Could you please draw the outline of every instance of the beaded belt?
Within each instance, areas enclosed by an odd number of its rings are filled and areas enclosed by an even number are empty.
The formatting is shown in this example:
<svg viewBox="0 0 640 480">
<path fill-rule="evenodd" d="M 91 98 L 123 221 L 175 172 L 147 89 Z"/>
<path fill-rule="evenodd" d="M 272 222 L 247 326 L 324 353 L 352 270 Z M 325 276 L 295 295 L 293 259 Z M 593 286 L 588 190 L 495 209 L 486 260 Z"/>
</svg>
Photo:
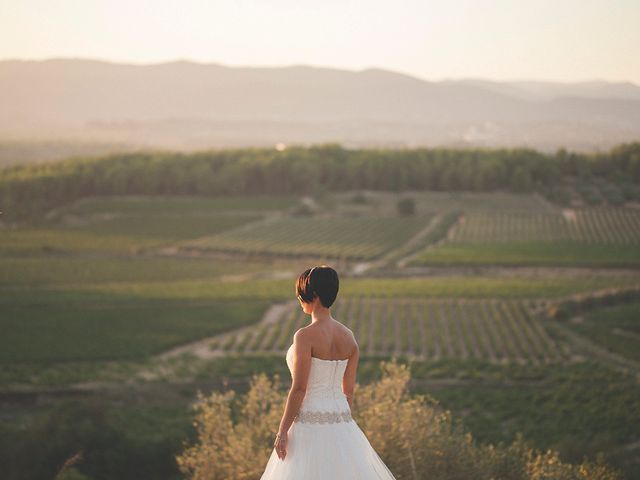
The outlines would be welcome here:
<svg viewBox="0 0 640 480">
<path fill-rule="evenodd" d="M 330 423 L 349 422 L 353 420 L 349 409 L 344 411 L 300 411 L 294 420 L 295 421 L 303 423 Z"/>
</svg>

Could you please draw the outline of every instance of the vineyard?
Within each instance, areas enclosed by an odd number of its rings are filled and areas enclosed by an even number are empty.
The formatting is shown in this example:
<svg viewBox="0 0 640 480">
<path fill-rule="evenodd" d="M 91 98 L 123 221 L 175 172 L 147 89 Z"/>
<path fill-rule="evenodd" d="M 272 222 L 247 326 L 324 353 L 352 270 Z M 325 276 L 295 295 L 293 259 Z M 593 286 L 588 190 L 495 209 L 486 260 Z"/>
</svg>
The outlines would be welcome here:
<svg viewBox="0 0 640 480">
<path fill-rule="evenodd" d="M 627 208 L 592 208 L 589 209 L 566 210 L 562 213 L 540 213 L 526 212 L 512 213 L 504 212 L 482 213 L 472 213 L 464 216 L 450 238 L 451 244 L 531 242 L 575 242 L 587 244 L 612 245 L 638 245 L 640 241 L 640 210 Z"/>
<path fill-rule="evenodd" d="M 572 353 L 567 345 L 557 341 L 549 335 L 542 321 L 531 315 L 529 309 L 532 305 L 531 300 L 456 299 L 382 298 L 353 296 L 340 298 L 332 308 L 332 315 L 351 329 L 358 340 L 361 355 L 395 355 L 413 357 L 423 360 L 466 359 L 484 360 L 493 363 L 520 363 L 541 364 L 567 361 Z M 211 347 L 226 353 L 283 353 L 291 343 L 295 331 L 309 323 L 309 318 L 296 304 L 281 318 L 274 322 L 259 324 L 220 335 L 212 341 Z"/>
<path fill-rule="evenodd" d="M 236 229 L 179 244 L 185 247 L 193 247 L 208 250 L 253 253 L 297 255 L 310 255 L 321 257 L 364 259 L 373 258 L 400 246 L 419 231 L 429 224 L 432 214 L 425 214 L 407 217 L 383 216 L 298 218 L 294 217 L 277 218 L 270 221 L 256 222 L 244 228 Z"/>
<path fill-rule="evenodd" d="M 638 303 L 595 312 L 571 307 L 574 298 L 586 298 L 596 292 L 638 285 L 640 258 L 640 210 L 604 207 L 561 211 L 537 195 L 430 192 L 367 192 L 360 196 L 350 191 L 315 198 L 295 196 L 189 197 L 91 197 L 57 209 L 41 221 L 1 229 L 0 238 L 0 304 L 0 384 L 9 395 L 31 389 L 39 402 L 56 402 L 89 387 L 115 412 L 123 412 L 122 405 L 145 399 L 141 411 L 130 409 L 117 428 L 140 425 L 140 443 L 156 445 L 164 459 L 167 449 L 152 438 L 152 432 L 168 432 L 174 445 L 191 423 L 186 413 L 197 385 L 220 387 L 227 382 L 243 382 L 256 372 L 289 374 L 284 357 L 296 330 L 310 323 L 295 299 L 295 277 L 313 264 L 328 263 L 340 272 L 340 292 L 331 314 L 354 331 L 362 353 L 358 381 L 363 385 L 377 376 L 378 361 L 392 357 L 413 364 L 416 393 L 429 393 L 462 418 L 481 438 L 498 442 L 521 430 L 543 448 L 554 442 L 580 454 L 598 448 L 613 456 L 636 441 L 637 408 L 628 408 L 637 397 L 636 368 L 629 377 L 622 374 L 638 362 Z M 40 425 L 31 397 L 15 409 L 16 429 L 4 436 L 19 446 L 26 436 L 41 444 L 39 430 L 23 430 L 24 420 Z M 416 215 L 399 216 L 397 207 L 400 197 L 414 197 Z M 557 267 L 583 265 L 588 260 L 626 268 L 614 271 Z M 553 268 L 533 269 L 483 268 L 488 265 L 525 265 L 534 259 Z M 452 269 L 407 268 L 416 255 L 427 264 L 451 263 Z M 617 463 L 634 472 L 638 451 L 630 449 Z M 546 317 L 559 301 L 565 316 Z M 351 272 L 360 264 L 371 265 L 366 275 Z M 95 429 L 112 443 L 112 429 Z M 130 447 L 136 463 L 147 454 Z M 455 268 L 475 261 L 481 268 Z M 77 418 L 78 407 L 72 406 L 69 419 Z"/>
<path fill-rule="evenodd" d="M 295 203 L 297 198 L 289 196 L 266 196 L 226 198 L 170 197 L 121 197 L 116 196 L 83 199 L 65 207 L 50 211 L 46 218 L 20 228 L 4 229 L 0 238 L 0 254 L 34 253 L 47 254 L 62 252 L 103 252 L 124 254 L 171 245 L 175 242 L 196 238 L 238 228 L 246 224 L 260 220 L 271 211 L 283 209 Z"/>
<path fill-rule="evenodd" d="M 449 231 L 445 240 L 436 246 L 426 247 L 412 262 L 416 265 L 537 265 L 560 266 L 617 267 L 635 267 L 640 265 L 640 209 L 598 207 L 596 208 L 568 209 L 556 212 L 519 212 L 497 211 L 491 212 L 467 211 Z"/>
</svg>

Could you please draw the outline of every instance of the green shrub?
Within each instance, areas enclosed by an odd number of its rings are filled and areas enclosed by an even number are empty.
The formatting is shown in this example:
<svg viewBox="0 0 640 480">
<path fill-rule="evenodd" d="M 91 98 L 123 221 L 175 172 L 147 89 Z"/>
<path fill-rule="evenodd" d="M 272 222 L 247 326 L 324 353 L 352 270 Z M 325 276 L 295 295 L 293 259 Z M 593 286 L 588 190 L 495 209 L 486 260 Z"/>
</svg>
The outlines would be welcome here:
<svg viewBox="0 0 640 480">
<path fill-rule="evenodd" d="M 415 214 L 415 200 L 411 197 L 407 197 L 400 199 L 397 203 L 397 210 L 400 215 L 411 215 Z"/>
<path fill-rule="evenodd" d="M 614 305 L 633 301 L 640 300 L 640 286 L 632 286 L 627 288 L 602 290 L 587 294 L 575 295 L 573 297 L 552 305 L 547 308 L 547 313 L 549 317 L 558 320 L 565 320 L 570 318 L 580 312 L 591 310 L 595 308 Z"/>
<path fill-rule="evenodd" d="M 357 192 L 350 198 L 350 202 L 356 204 L 366 204 L 368 203 L 368 199 L 366 195 L 362 192 Z"/>
</svg>

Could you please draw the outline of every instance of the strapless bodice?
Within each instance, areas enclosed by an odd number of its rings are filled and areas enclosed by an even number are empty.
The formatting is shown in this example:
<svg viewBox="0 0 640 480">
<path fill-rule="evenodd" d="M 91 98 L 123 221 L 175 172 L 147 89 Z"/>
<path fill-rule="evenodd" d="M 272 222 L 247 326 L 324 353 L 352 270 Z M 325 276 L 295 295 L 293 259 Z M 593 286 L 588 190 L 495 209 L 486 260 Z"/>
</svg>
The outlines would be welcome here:
<svg viewBox="0 0 640 480">
<path fill-rule="evenodd" d="M 348 359 L 333 360 L 321 359 L 315 357 L 311 357 L 311 364 L 305 397 L 301 407 L 301 412 L 340 412 L 351 411 L 345 395 L 342 391 L 342 381 L 348 361 Z M 286 352 L 286 362 L 291 373 L 293 366 L 293 343 Z M 304 414 L 301 415 L 313 415 L 312 413 Z"/>
</svg>

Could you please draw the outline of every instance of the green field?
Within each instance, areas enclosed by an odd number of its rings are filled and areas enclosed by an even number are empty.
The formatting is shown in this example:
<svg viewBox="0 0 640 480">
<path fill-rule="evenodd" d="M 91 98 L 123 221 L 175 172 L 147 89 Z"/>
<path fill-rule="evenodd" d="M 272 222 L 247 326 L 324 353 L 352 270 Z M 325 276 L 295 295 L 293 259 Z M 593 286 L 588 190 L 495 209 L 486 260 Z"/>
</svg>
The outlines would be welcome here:
<svg viewBox="0 0 640 480">
<path fill-rule="evenodd" d="M 620 246 L 588 245 L 576 243 L 524 243 L 517 243 L 472 245 L 447 244 L 428 250 L 415 259 L 413 265 L 430 266 L 496 265 L 505 266 L 555 266 L 570 267 L 574 266 L 587 267 L 632 267 L 637 268 L 640 264 L 640 248 L 636 246 Z"/>
<path fill-rule="evenodd" d="M 605 452 L 608 461 L 623 468 L 628 479 L 637 478 L 640 471 L 637 447 L 637 426 L 640 415 L 640 387 L 632 374 L 623 374 L 596 361 L 590 361 L 546 369 L 543 375 L 536 379 L 515 381 L 504 378 L 500 381 L 465 383 L 458 385 L 445 385 L 432 388 L 416 386 L 416 390 L 432 395 L 452 410 L 453 414 L 463 419 L 478 441 L 494 443 L 514 438 L 516 432 L 522 432 L 527 440 L 540 449 L 551 448 L 560 451 L 562 460 L 574 462 L 581 460 L 584 455 L 595 457 L 598 452 Z"/>
<path fill-rule="evenodd" d="M 261 262 L 222 262 L 218 260 L 185 257 L 181 258 L 169 256 L 137 256 L 79 255 L 75 255 L 26 255 L 0 256 L 0 287 L 17 288 L 53 286 L 59 288 L 69 285 L 94 285 L 115 282 L 139 283 L 150 282 L 172 282 L 186 280 L 206 279 L 212 281 L 223 276 L 245 275 L 263 271 L 266 265 Z"/>
<path fill-rule="evenodd" d="M 317 218 L 285 218 L 266 223 L 262 223 L 250 228 L 221 233 L 197 240 L 181 243 L 185 246 L 209 250 L 271 254 L 324 256 L 336 258 L 364 259 L 373 258 L 401 245 L 420 230 L 427 226 L 431 218 L 430 214 L 412 217 L 381 216 Z"/>
<path fill-rule="evenodd" d="M 0 327 L 4 333 L 0 339 L 0 364 L 5 366 L 25 362 L 41 362 L 49 363 L 84 360 L 112 360 L 145 358 L 173 346 L 253 322 L 260 318 L 268 305 L 263 302 L 242 302 L 203 304 L 154 302 L 129 304 L 120 302 L 104 303 L 93 303 L 71 306 L 67 304 L 31 305 L 12 306 L 2 305 L 2 317 Z"/>
<path fill-rule="evenodd" d="M 258 322 L 267 302 L 291 300 L 295 280 L 272 280 L 232 281 L 216 278 L 178 281 L 132 282 L 113 281 L 64 285 L 67 272 L 57 272 L 63 274 L 64 281 L 59 281 L 53 273 L 47 279 L 53 285 L 16 286 L 0 299 L 0 326 L 8 333 L 3 337 L 5 366 L 13 358 L 21 361 L 54 359 L 58 350 L 62 358 L 77 359 L 90 350 L 95 358 L 143 357 L 189 340 Z M 345 279 L 336 307 L 347 324 L 361 329 L 363 348 L 371 354 L 408 353 L 409 330 L 423 328 L 424 343 L 411 346 L 413 353 L 431 358 L 459 357 L 454 352 L 465 351 L 469 357 L 500 361 L 504 359 L 542 361 L 561 354 L 547 351 L 545 334 L 539 323 L 528 315 L 527 308 L 548 298 L 627 284 L 624 278 L 533 280 L 520 279 L 446 277 L 429 279 Z M 301 325 L 305 318 L 300 314 L 295 322 L 277 325 L 280 349 L 292 338 L 294 324 Z M 502 335 L 510 329 L 519 336 L 517 342 L 525 343 L 530 336 L 536 347 L 532 350 L 521 351 Z M 473 337 L 461 336 L 469 328 L 492 335 L 490 340 L 482 336 L 483 344 L 474 344 Z M 382 325 L 389 329 L 391 323 L 382 320 L 386 308 L 396 323 L 392 331 L 381 331 Z M 442 335 L 455 344 L 453 352 L 445 349 Z M 39 342 L 47 343 L 48 347 L 31 348 Z M 438 356 L 432 349 L 438 338 Z M 449 326 L 449 320 L 456 320 L 455 326 Z M 484 298 L 503 300 L 480 300 Z"/>
<path fill-rule="evenodd" d="M 159 216 L 170 215 L 183 216 L 187 215 L 204 216 L 221 212 L 263 212 L 283 210 L 296 205 L 299 201 L 299 197 L 294 195 L 256 195 L 252 196 L 221 196 L 211 197 L 189 196 L 114 196 L 90 197 L 55 211 L 53 216 L 58 218 L 66 215 L 89 216 L 105 214 L 111 214 L 137 216 L 147 216 L 152 215 Z"/>
<path fill-rule="evenodd" d="M 616 354 L 640 362 L 640 351 L 639 347 L 640 341 L 640 303 L 634 303 L 617 305 L 599 309 L 592 312 L 574 317 L 564 323 L 567 327 L 597 344 Z"/>
<path fill-rule="evenodd" d="M 51 212 L 47 217 L 18 229 L 4 229 L 0 238 L 0 255 L 51 253 L 86 253 L 105 252 L 115 254 L 131 254 L 141 250 L 173 245 L 177 241 L 195 238 L 234 229 L 261 219 L 269 212 L 282 210 L 296 205 L 297 199 L 291 196 L 263 196 L 232 198 L 227 197 L 211 198 L 187 197 L 101 197 L 85 199 Z"/>
<path fill-rule="evenodd" d="M 328 263 L 340 272 L 340 292 L 331 314 L 354 331 L 362 352 L 358 380 L 365 383 L 379 376 L 378 361 L 394 357 L 412 365 L 415 392 L 431 393 L 462 418 L 479 440 L 506 441 L 521 430 L 542 448 L 555 446 L 572 459 L 599 451 L 634 475 L 638 458 L 630 426 L 638 422 L 637 382 L 616 363 L 563 332 L 575 333 L 586 341 L 631 361 L 638 361 L 637 303 L 580 314 L 583 321 L 561 321 L 562 330 L 536 310 L 575 294 L 640 285 L 640 273 L 599 271 L 601 266 L 640 266 L 638 216 L 633 209 L 588 209 L 576 213 L 575 225 L 566 226 L 567 216 L 537 195 L 424 192 L 406 193 L 416 200 L 416 216 L 399 216 L 395 210 L 399 193 L 369 192 L 354 202 L 354 191 L 316 197 L 316 208 L 300 216 L 301 196 L 186 197 L 99 197 L 80 201 L 50 213 L 46 219 L 12 228 L 0 226 L 0 361 L 0 384 L 9 396 L 30 388 L 45 406 L 13 405 L 4 433 L 22 438 L 21 425 L 56 421 L 58 400 L 47 397 L 48 389 L 57 389 L 62 399 L 81 384 L 98 396 L 112 415 L 91 435 L 111 435 L 128 445 L 137 457 L 156 463 L 176 450 L 189 427 L 188 406 L 198 385 L 243 384 L 258 371 L 290 378 L 283 355 L 297 329 L 310 321 L 295 302 L 295 278 L 312 264 Z M 213 358 L 201 358 L 192 352 L 167 360 L 156 356 L 169 350 L 210 336 Z M 462 265 L 547 265 L 553 267 L 528 276 L 508 269 L 489 273 L 455 268 Z M 395 260 L 420 251 L 416 266 L 447 265 L 451 268 L 436 274 L 396 267 Z M 291 302 L 284 314 L 268 325 L 262 319 L 270 305 Z M 350 273 L 357 262 L 382 261 L 365 276 Z M 139 394 L 149 405 L 115 413 Z M 590 266 L 589 271 L 562 270 L 562 266 Z M 41 429 L 25 427 L 36 436 Z M 159 430 L 167 434 L 153 442 Z"/>
<path fill-rule="evenodd" d="M 417 213 L 430 213 L 451 210 L 459 210 L 482 213 L 491 212 L 527 212 L 534 213 L 555 212 L 557 208 L 539 195 L 533 194 L 523 194 L 504 192 L 493 192 L 489 194 L 480 192 L 457 192 L 416 190 L 403 192 L 373 191 L 359 192 L 364 196 L 365 202 L 354 202 L 353 198 L 356 192 L 352 191 L 344 192 L 334 192 L 320 197 L 319 202 L 326 208 L 332 208 L 351 211 L 390 214 L 396 211 L 396 203 L 400 198 L 409 197 L 414 199 Z"/>
<path fill-rule="evenodd" d="M 344 278 L 340 290 L 342 296 L 369 295 L 385 298 L 400 297 L 429 298 L 455 297 L 462 298 L 553 298 L 610 287 L 629 285 L 629 277 L 600 277 L 516 278 L 481 276 L 468 277 L 462 276 L 443 276 L 416 278 Z M 249 282 L 212 278 L 191 280 L 162 280 L 146 282 L 119 281 L 96 284 L 65 285 L 42 291 L 42 295 L 53 295 L 63 297 L 73 297 L 79 294 L 97 298 L 106 297 L 128 299 L 213 299 L 226 300 L 260 298 L 277 301 L 288 300 L 295 296 L 295 278 L 274 280 L 258 278 Z"/>
</svg>

